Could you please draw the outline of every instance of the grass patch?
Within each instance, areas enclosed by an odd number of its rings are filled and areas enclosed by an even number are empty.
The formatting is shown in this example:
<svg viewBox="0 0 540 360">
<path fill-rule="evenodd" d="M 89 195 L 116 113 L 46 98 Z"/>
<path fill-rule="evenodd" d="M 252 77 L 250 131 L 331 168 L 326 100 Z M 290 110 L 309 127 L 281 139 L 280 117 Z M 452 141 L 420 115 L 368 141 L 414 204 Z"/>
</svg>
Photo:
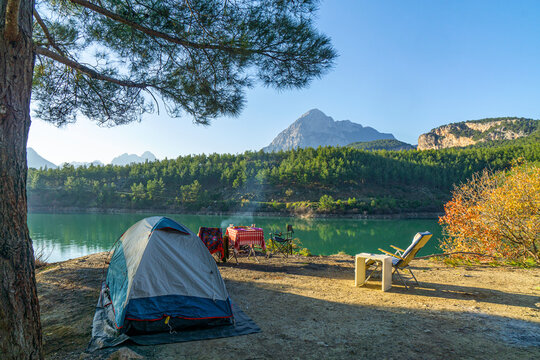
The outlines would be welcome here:
<svg viewBox="0 0 540 360">
<path fill-rule="evenodd" d="M 465 266 L 486 265 L 492 267 L 508 266 L 527 269 L 538 268 L 540 264 L 532 258 L 528 258 L 520 260 L 503 260 L 505 259 L 497 260 L 481 261 L 481 259 L 477 258 L 448 257 L 441 260 L 448 265 L 454 267 L 461 266 Z"/>
<path fill-rule="evenodd" d="M 540 265 L 535 259 L 531 258 L 529 258 L 522 260 L 518 261 L 514 260 L 507 261 L 506 264 L 511 266 L 523 268 L 535 268 L 540 266 Z"/>
<path fill-rule="evenodd" d="M 462 258 L 452 257 L 447 257 L 442 260 L 444 263 L 448 265 L 453 267 L 464 266 L 470 266 L 479 265 L 480 261 L 477 259 Z"/>
</svg>

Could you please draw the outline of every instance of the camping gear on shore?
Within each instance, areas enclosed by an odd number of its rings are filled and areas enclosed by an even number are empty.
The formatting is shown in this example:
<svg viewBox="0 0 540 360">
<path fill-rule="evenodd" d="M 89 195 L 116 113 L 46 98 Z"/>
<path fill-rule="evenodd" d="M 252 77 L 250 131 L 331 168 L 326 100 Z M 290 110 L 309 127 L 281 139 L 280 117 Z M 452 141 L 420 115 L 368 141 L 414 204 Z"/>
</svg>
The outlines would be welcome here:
<svg viewBox="0 0 540 360">
<path fill-rule="evenodd" d="M 417 280 L 409 265 L 409 264 L 414 258 L 418 252 L 428 241 L 432 237 L 432 233 L 426 231 L 424 232 L 420 232 L 416 234 L 408 248 L 404 250 L 393 245 L 389 245 L 396 250 L 395 254 L 380 248 L 378 250 L 392 257 L 393 274 L 397 274 L 401 282 L 402 282 L 406 289 L 408 289 L 407 284 L 399 270 L 407 270 L 415 281 L 417 285 L 419 285 Z M 374 271 L 378 269 L 379 262 L 368 259 L 367 258 L 365 264 L 368 267 L 375 265 L 375 267 L 366 278 L 365 282 L 370 278 Z"/>
<path fill-rule="evenodd" d="M 392 256 L 381 254 L 364 253 L 360 253 L 355 255 L 355 287 L 361 286 L 365 284 L 369 279 L 373 273 L 373 270 L 367 278 L 366 275 L 366 263 L 370 263 L 370 265 L 376 262 L 378 267 L 380 262 L 382 265 L 382 273 L 381 290 L 386 291 L 390 290 L 392 286 Z"/>
<path fill-rule="evenodd" d="M 198 236 L 203 242 L 206 246 L 211 254 L 219 253 L 220 255 L 219 259 L 226 263 L 226 256 L 225 252 L 223 239 L 222 232 L 221 228 L 203 227 L 199 228 Z"/>
<path fill-rule="evenodd" d="M 276 233 L 274 234 L 270 233 L 270 236 L 272 248 L 273 253 L 275 251 L 279 252 L 283 254 L 287 257 L 293 253 L 292 248 L 292 243 L 294 231 L 293 226 L 287 223 L 286 228 L 285 237 L 282 232 Z"/>
<path fill-rule="evenodd" d="M 128 229 L 116 243 L 101 290 L 93 323 L 92 337 L 88 350 L 92 351 L 100 348 L 117 345 L 129 339 L 141 345 L 206 339 L 247 334 L 260 331 L 256 324 L 232 304 L 228 293 L 215 261 L 201 240 L 185 226 L 165 217 L 150 217 L 139 221 Z"/>
<path fill-rule="evenodd" d="M 262 228 L 258 228 L 253 225 L 251 226 L 236 226 L 230 225 L 226 230 L 226 235 L 229 240 L 229 248 L 230 250 L 232 245 L 233 254 L 238 264 L 237 255 L 240 250 L 240 247 L 245 246 L 249 247 L 248 257 L 253 255 L 256 261 L 259 262 L 257 258 L 256 253 L 254 247 L 256 246 L 260 247 L 264 251 L 266 251 L 266 245 L 264 239 L 264 232 Z"/>
</svg>

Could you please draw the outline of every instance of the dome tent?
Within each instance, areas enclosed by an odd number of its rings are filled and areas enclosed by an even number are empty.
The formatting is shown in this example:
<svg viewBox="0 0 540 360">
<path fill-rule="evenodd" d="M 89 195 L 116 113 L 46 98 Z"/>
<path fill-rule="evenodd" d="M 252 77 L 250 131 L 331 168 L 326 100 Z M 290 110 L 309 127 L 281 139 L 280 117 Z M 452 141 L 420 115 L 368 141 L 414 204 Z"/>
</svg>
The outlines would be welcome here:
<svg viewBox="0 0 540 360">
<path fill-rule="evenodd" d="M 233 312 L 233 307 L 224 283 L 214 260 L 201 240 L 186 227 L 166 217 L 150 217 L 139 221 L 128 229 L 117 242 L 102 286 L 94 320 L 92 337 L 89 350 L 115 345 L 129 339 L 139 343 L 162 343 L 238 335 L 260 331 L 248 317 L 252 331 L 238 333 L 235 318 L 239 315 L 242 322 L 246 316 L 237 309 Z M 149 334 L 155 335 L 149 338 Z"/>
</svg>

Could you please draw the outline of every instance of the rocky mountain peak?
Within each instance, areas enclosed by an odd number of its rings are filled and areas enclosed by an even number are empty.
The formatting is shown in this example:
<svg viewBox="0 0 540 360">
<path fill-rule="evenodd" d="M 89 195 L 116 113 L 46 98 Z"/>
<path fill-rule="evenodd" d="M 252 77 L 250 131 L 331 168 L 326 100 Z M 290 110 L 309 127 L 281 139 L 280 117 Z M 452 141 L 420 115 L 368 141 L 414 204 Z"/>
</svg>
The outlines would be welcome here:
<svg viewBox="0 0 540 360">
<path fill-rule="evenodd" d="M 366 127 L 348 120 L 335 121 L 332 117 L 328 116 L 318 109 L 312 109 L 304 114 L 295 121 L 286 129 L 281 132 L 270 144 L 262 150 L 267 151 L 277 151 L 298 148 L 325 146 L 344 146 L 354 142 L 363 141 L 369 141 L 383 139 L 394 139 L 392 134 L 381 133 L 370 127 Z"/>
<path fill-rule="evenodd" d="M 27 149 L 27 166 L 30 168 L 37 168 L 35 169 L 43 168 L 47 168 L 52 169 L 57 168 L 57 165 L 49 161 L 38 154 L 33 148 L 29 147 Z"/>
</svg>

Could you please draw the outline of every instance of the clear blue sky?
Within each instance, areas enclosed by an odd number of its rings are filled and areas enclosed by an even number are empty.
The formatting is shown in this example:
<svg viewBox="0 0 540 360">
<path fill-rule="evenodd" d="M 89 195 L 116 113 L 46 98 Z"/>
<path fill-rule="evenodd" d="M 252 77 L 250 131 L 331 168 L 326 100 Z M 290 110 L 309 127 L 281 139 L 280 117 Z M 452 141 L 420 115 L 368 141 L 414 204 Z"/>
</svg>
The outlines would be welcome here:
<svg viewBox="0 0 540 360">
<path fill-rule="evenodd" d="M 334 70 L 305 89 L 279 92 L 259 87 L 249 90 L 245 109 L 239 118 L 217 118 L 210 127 L 195 126 L 189 118 L 171 119 L 164 115 L 147 115 L 142 122 L 114 128 L 100 128 L 90 121 L 82 119 L 76 124 L 58 129 L 36 118 L 32 122 L 28 145 L 53 163 L 100 160 L 106 163 L 123 152 L 140 154 L 148 149 L 159 158 L 175 158 L 180 155 L 204 153 L 239 153 L 249 150 L 257 150 L 269 144 L 276 135 L 309 109 L 318 108 L 336 120 L 349 120 L 394 134 L 397 139 L 415 144 L 419 135 L 442 124 L 486 117 L 507 116 L 540 117 L 540 1 L 455 0 L 451 1 L 328 0 L 322 2 L 318 17 L 318 28 L 330 36 L 339 54 Z"/>
</svg>

